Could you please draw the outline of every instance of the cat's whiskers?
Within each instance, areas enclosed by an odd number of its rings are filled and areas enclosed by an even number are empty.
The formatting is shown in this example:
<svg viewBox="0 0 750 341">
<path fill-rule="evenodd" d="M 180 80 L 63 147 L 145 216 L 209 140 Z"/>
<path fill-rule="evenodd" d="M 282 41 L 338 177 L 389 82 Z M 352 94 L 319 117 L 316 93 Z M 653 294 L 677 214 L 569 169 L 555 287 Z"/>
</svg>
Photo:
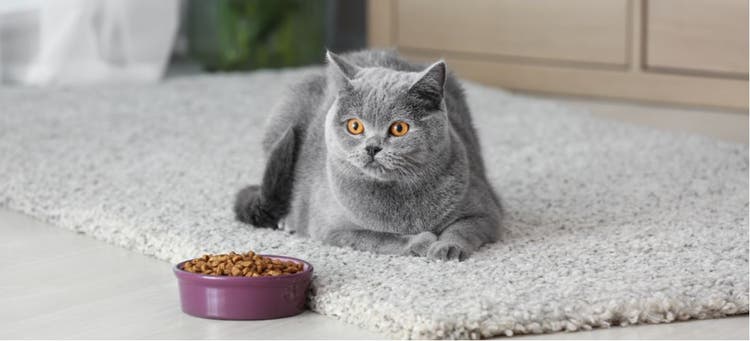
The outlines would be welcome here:
<svg viewBox="0 0 750 341">
<path fill-rule="evenodd" d="M 408 181 L 417 175 L 415 163 L 410 160 L 405 156 L 389 153 L 384 155 L 383 159 L 388 161 L 384 162 L 390 165 L 390 169 L 396 172 L 404 177 Z"/>
</svg>

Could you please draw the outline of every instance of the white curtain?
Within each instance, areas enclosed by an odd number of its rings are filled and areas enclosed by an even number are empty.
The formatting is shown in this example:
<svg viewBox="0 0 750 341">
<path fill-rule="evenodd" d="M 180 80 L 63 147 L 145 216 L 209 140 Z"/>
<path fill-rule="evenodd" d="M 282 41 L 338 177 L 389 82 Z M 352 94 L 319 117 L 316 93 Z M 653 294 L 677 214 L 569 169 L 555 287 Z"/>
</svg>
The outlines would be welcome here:
<svg viewBox="0 0 750 341">
<path fill-rule="evenodd" d="M 52 84 L 75 84 L 109 82 L 151 82 L 159 80 L 163 76 L 175 39 L 179 16 L 179 0 L 1 0 L 0 5 L 0 74 L 5 82 L 14 82 L 37 85 Z"/>
</svg>

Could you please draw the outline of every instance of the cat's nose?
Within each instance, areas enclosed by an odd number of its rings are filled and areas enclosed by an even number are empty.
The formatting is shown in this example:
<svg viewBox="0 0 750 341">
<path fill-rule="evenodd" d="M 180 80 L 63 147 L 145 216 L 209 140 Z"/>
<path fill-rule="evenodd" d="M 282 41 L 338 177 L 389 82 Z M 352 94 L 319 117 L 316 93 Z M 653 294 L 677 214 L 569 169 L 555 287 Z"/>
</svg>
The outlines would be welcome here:
<svg viewBox="0 0 750 341">
<path fill-rule="evenodd" d="M 373 145 L 369 145 L 365 147 L 367 153 L 370 157 L 374 157 L 376 154 L 382 150 L 382 148 L 378 146 Z"/>
</svg>

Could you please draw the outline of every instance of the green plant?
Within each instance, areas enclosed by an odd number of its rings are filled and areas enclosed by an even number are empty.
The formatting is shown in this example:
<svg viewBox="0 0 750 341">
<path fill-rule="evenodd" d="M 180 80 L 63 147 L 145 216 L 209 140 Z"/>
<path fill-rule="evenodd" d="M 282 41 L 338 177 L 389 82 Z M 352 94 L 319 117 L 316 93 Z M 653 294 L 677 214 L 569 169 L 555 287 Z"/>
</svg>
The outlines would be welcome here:
<svg viewBox="0 0 750 341">
<path fill-rule="evenodd" d="M 207 70 L 216 71 L 239 70 L 274 67 L 294 66 L 320 62 L 323 54 L 325 0 L 188 0 L 187 35 L 190 55 L 201 63 Z"/>
</svg>

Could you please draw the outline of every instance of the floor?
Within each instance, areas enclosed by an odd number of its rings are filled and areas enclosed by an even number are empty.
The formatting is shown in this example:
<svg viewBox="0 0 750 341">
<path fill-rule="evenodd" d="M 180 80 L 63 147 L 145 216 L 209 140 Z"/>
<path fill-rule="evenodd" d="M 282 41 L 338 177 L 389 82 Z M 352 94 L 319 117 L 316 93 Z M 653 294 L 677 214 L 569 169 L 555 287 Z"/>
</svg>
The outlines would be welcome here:
<svg viewBox="0 0 750 341">
<path fill-rule="evenodd" d="M 548 99 L 563 102 L 570 106 L 588 111 L 598 117 L 653 127 L 664 130 L 688 132 L 709 136 L 732 142 L 748 144 L 749 120 L 748 112 L 727 111 L 708 108 L 697 108 L 679 107 L 657 104 L 649 104 L 633 102 L 589 99 L 574 97 L 530 95 L 530 97 Z"/>
<path fill-rule="evenodd" d="M 170 270 L 170 264 L 42 223 L 23 215 L 0 209 L 0 269 L 3 279 L 0 283 L 0 338 L 193 338 L 348 339 L 369 339 L 386 337 L 331 318 L 309 312 L 292 318 L 266 321 L 222 321 L 193 318 L 180 312 L 175 279 Z M 574 106 L 588 110 L 601 117 L 657 127 L 662 129 L 688 131 L 737 142 L 748 143 L 748 114 L 704 109 L 686 109 L 608 101 L 598 101 L 569 98 L 554 98 Z M 748 339 L 748 315 L 721 319 L 604 329 L 573 333 L 519 336 L 528 339 Z"/>
</svg>

